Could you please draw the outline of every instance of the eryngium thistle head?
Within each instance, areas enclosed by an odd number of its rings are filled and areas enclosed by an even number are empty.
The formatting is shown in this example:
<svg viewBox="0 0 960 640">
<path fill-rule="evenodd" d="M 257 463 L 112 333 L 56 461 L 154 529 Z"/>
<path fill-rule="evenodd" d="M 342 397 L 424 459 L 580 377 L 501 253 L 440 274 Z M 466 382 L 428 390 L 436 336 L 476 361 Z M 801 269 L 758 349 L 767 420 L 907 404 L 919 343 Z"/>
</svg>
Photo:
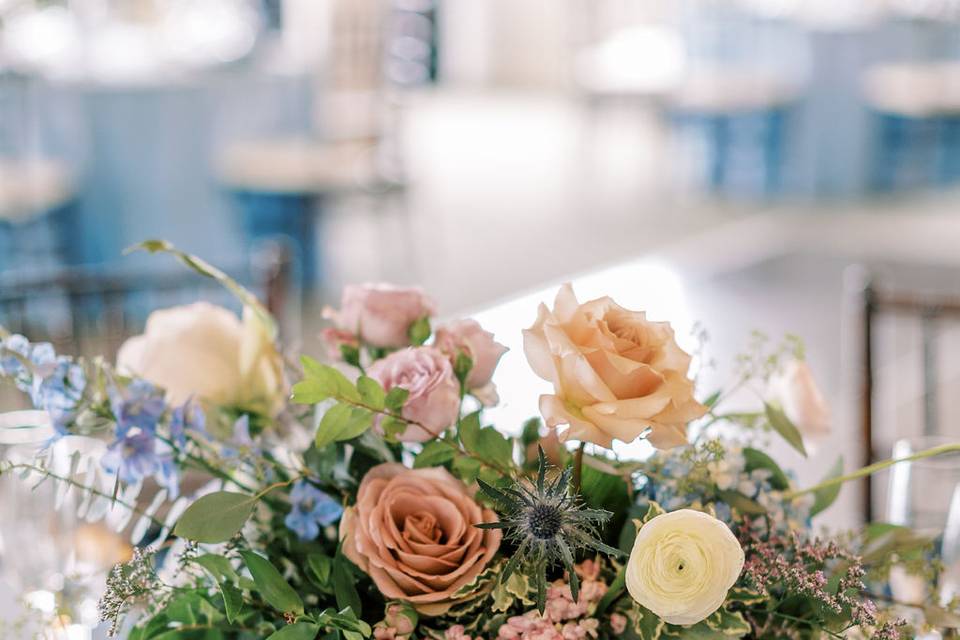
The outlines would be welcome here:
<svg viewBox="0 0 960 640">
<path fill-rule="evenodd" d="M 538 472 L 535 481 L 524 478 L 515 482 L 512 487 L 496 488 L 478 479 L 481 490 L 498 504 L 499 522 L 476 525 L 482 528 L 503 528 L 505 538 L 516 545 L 516 550 L 503 569 L 500 579 L 505 582 L 519 566 L 523 565 L 532 572 L 537 590 L 538 609 L 543 613 L 546 597 L 547 569 L 561 563 L 568 572 L 572 598 L 577 602 L 579 594 L 579 580 L 574 568 L 574 559 L 581 550 L 590 549 L 612 555 L 621 555 L 620 551 L 603 543 L 598 539 L 600 526 L 613 515 L 605 510 L 587 508 L 578 494 L 571 493 L 570 486 L 572 467 L 565 468 L 552 482 L 547 483 L 547 467 L 543 450 L 540 448 Z"/>
</svg>

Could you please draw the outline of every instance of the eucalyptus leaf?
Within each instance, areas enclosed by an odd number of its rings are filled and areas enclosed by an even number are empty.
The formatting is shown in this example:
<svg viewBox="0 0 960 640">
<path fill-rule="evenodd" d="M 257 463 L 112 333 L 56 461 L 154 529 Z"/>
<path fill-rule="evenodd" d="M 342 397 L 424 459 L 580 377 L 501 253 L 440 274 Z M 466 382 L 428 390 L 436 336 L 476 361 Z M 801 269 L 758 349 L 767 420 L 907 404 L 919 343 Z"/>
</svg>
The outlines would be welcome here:
<svg viewBox="0 0 960 640">
<path fill-rule="evenodd" d="M 842 485 L 838 484 L 822 488 L 814 492 L 814 502 L 810 512 L 810 517 L 817 515 L 833 504 L 840 492 Z M 843 457 L 840 456 L 823 479 L 823 481 L 838 477 L 843 474 Z"/>
<path fill-rule="evenodd" d="M 250 309 L 257 315 L 271 340 L 275 340 L 277 336 L 277 324 L 269 312 L 257 298 L 254 294 L 242 286 L 222 271 L 198 257 L 179 250 L 172 244 L 166 241 L 151 239 L 132 246 L 123 251 L 125 255 L 138 250 L 145 250 L 152 254 L 160 252 L 171 254 L 181 262 L 201 275 L 214 279 L 232 293 L 245 307 Z"/>
<path fill-rule="evenodd" d="M 736 509 L 743 514 L 756 515 L 762 515 L 766 513 L 766 509 L 756 501 L 739 492 L 730 490 L 718 491 L 718 497 L 732 508 Z"/>
<path fill-rule="evenodd" d="M 765 469 L 771 472 L 770 483 L 773 488 L 782 491 L 789 489 L 790 482 L 785 473 L 775 461 L 769 455 L 764 452 L 754 448 L 747 447 L 743 449 L 746 471 L 750 472 L 757 469 Z"/>
<path fill-rule="evenodd" d="M 791 422 L 782 409 L 769 403 L 765 403 L 765 413 L 771 427 L 779 434 L 795 449 L 805 457 L 807 456 L 802 436 L 796 426 Z"/>
<path fill-rule="evenodd" d="M 337 606 L 342 609 L 349 608 L 359 616 L 362 611 L 362 605 L 360 597 L 356 589 L 352 566 L 348 559 L 343 554 L 339 548 L 333 562 L 332 577 Z"/>
<path fill-rule="evenodd" d="M 302 614 L 304 610 L 303 602 L 298 594 L 286 581 L 270 561 L 263 557 L 251 551 L 239 551 L 246 566 L 252 576 L 258 591 L 265 601 L 277 610 L 286 613 Z"/>
<path fill-rule="evenodd" d="M 252 496 L 233 492 L 221 491 L 203 496 L 189 506 L 180 517 L 174 529 L 177 536 L 203 543 L 217 543 L 226 541 L 233 537 L 242 527 L 251 514 L 256 501 Z"/>
</svg>

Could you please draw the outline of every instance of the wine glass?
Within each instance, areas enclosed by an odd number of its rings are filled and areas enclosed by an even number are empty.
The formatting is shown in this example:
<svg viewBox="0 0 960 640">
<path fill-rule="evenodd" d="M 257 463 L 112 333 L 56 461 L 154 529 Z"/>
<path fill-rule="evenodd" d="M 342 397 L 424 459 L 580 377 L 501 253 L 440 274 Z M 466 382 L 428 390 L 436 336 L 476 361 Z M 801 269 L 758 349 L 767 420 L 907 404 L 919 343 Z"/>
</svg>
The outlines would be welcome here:
<svg viewBox="0 0 960 640">
<path fill-rule="evenodd" d="M 947 454 L 926 459 L 900 463 L 893 466 L 890 474 L 886 521 L 892 524 L 908 527 L 920 534 L 938 539 L 945 536 L 949 517 L 954 517 L 957 521 L 951 525 L 957 529 L 957 535 L 960 540 L 960 505 L 954 508 L 958 511 L 957 516 L 952 515 L 955 489 L 960 482 L 960 454 Z M 929 585 L 922 577 L 910 575 L 900 567 L 893 567 L 890 574 L 890 588 L 897 601 L 908 603 L 922 603 L 929 590 Z M 902 439 L 894 443 L 892 458 L 902 458 L 926 449 L 951 442 L 949 438 L 938 436 L 922 436 Z"/>
</svg>

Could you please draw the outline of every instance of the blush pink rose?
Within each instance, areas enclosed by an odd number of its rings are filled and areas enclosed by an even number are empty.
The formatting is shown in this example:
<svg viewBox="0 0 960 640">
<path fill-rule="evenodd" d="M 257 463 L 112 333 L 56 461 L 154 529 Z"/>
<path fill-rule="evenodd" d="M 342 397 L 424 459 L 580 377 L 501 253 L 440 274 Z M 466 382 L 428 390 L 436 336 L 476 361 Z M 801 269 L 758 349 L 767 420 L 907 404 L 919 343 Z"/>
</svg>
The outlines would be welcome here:
<svg viewBox="0 0 960 640">
<path fill-rule="evenodd" d="M 418 288 L 408 288 L 385 284 L 366 284 L 362 285 L 347 285 L 343 290 L 340 310 L 325 310 L 325 316 L 333 320 L 338 329 L 357 335 L 365 343 L 375 347 L 394 348 L 410 345 L 408 333 L 409 327 L 418 319 L 434 315 L 436 311 L 434 302 Z"/>
<path fill-rule="evenodd" d="M 815 440 L 829 435 L 831 431 L 831 415 L 829 407 L 817 383 L 809 366 L 804 360 L 792 359 L 769 381 L 769 399 L 779 404 L 787 417 L 798 429 L 805 438 Z"/>
<path fill-rule="evenodd" d="M 473 498 L 474 491 L 443 468 L 409 469 L 398 463 L 385 463 L 372 468 L 361 481 L 355 505 L 346 509 L 340 527 L 344 555 L 369 575 L 385 598 L 408 602 L 423 615 L 441 615 L 457 602 L 457 591 L 473 581 L 492 559 L 499 548 L 502 532 L 497 529 L 479 529 L 474 525 L 498 520 L 494 512 L 479 505 Z"/>
<path fill-rule="evenodd" d="M 479 389 L 489 384 L 499 361 L 508 348 L 495 340 L 493 334 L 483 329 L 479 323 L 471 319 L 461 319 L 436 328 L 434 345 L 455 361 L 458 352 L 463 352 L 472 359 L 473 365 L 466 380 L 467 389 Z"/>
<path fill-rule="evenodd" d="M 535 373 L 554 385 L 554 394 L 540 396 L 540 410 L 548 426 L 570 425 L 561 435 L 561 440 L 573 439 L 610 447 L 614 438 L 628 443 L 639 437 L 646 437 L 656 448 L 665 449 L 686 444 L 686 424 L 705 414 L 708 409 L 694 399 L 694 385 L 687 375 L 691 359 L 676 343 L 673 330 L 668 323 L 648 321 L 644 313 L 624 309 L 607 297 L 579 304 L 570 285 L 566 284 L 558 291 L 553 311 L 541 303 L 536 323 L 524 333 L 524 349 L 527 359 Z"/>
<path fill-rule="evenodd" d="M 409 394 L 402 410 L 402 416 L 412 422 L 397 439 L 407 442 L 423 442 L 434 438 L 457 421 L 460 407 L 459 385 L 449 360 L 442 352 L 432 347 L 412 347 L 395 352 L 377 361 L 367 369 L 367 375 L 379 382 L 387 392 L 397 386 L 407 390 Z"/>
</svg>

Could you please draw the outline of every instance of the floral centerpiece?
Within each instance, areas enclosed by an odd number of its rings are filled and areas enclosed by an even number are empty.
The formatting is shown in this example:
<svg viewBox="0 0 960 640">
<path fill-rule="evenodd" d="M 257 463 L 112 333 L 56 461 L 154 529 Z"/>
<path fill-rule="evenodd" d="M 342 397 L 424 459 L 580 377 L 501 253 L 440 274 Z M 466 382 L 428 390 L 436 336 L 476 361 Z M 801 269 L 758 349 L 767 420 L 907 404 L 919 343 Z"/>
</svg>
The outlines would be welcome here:
<svg viewBox="0 0 960 640">
<path fill-rule="evenodd" d="M 295 361 L 278 345 L 275 323 L 256 298 L 214 267 L 163 242 L 147 242 L 146 250 L 167 252 L 236 293 L 243 315 L 204 303 L 157 311 L 112 363 L 56 355 L 50 345 L 3 333 L 0 372 L 48 414 L 55 436 L 35 459 L 5 459 L 0 471 L 62 484 L 81 494 L 80 514 L 90 520 L 114 517 L 138 545 L 131 560 L 112 569 L 99 608 L 115 632 L 133 640 L 211 639 L 334 640 L 433 638 L 440 640 L 584 640 L 589 639 L 908 637 L 926 621 L 953 628 L 957 617 L 929 601 L 909 627 L 883 588 L 891 567 L 931 577 L 930 540 L 886 524 L 828 539 L 813 535 L 811 519 L 832 504 L 844 482 L 890 465 L 890 460 L 843 476 L 842 465 L 815 487 L 801 488 L 763 449 L 768 439 L 781 437 L 805 454 L 804 437 L 826 429 L 830 416 L 795 340 L 773 350 L 758 348 L 743 357 L 733 387 L 752 383 L 764 390 L 755 412 L 724 411 L 724 390 L 701 397 L 691 377 L 691 356 L 678 346 L 669 323 L 653 321 L 606 298 L 580 303 L 569 286 L 561 287 L 552 309 L 544 304 L 524 337 L 524 352 L 534 373 L 553 384 L 553 392 L 540 397 L 541 418 L 497 429 L 484 421 L 484 409 L 498 400 L 492 377 L 505 348 L 472 319 L 433 326 L 434 304 L 419 290 L 382 285 L 346 287 L 340 309 L 327 311 L 325 364 L 305 354 Z M 609 451 L 614 441 L 630 442 L 644 437 L 659 451 L 646 461 L 620 460 Z M 959 449 L 948 445 L 920 456 Z"/>
</svg>

